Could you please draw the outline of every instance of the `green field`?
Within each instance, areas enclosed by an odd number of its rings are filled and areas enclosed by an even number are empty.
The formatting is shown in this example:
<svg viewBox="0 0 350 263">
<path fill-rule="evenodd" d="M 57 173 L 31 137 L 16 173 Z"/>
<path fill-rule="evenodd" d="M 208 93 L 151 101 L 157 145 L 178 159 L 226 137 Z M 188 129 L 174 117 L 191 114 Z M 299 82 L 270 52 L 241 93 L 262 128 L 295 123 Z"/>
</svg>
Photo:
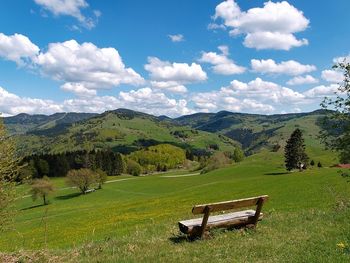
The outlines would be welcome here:
<svg viewBox="0 0 350 263">
<path fill-rule="evenodd" d="M 3 233 L 0 238 L 0 246 L 3 251 L 27 251 L 40 249 L 40 257 L 44 261 L 50 257 L 57 256 L 57 261 L 87 262 L 197 262 L 201 261 L 224 262 L 349 262 L 350 254 L 336 246 L 341 242 L 350 244 L 350 183 L 337 174 L 336 168 L 310 169 L 304 172 L 285 173 L 282 156 L 277 153 L 264 152 L 250 157 L 243 162 L 208 174 L 177 177 L 181 172 L 140 177 L 118 176 L 108 180 L 121 180 L 106 184 L 103 189 L 86 195 L 77 195 L 77 189 L 57 190 L 54 196 L 50 197 L 51 205 L 41 207 L 39 201 L 33 202 L 29 196 L 18 201 L 19 212 L 16 218 L 15 230 Z M 191 208 L 195 204 L 249 197 L 268 193 L 270 200 L 263 209 L 265 217 L 256 230 L 213 231 L 211 239 L 201 241 L 189 242 L 178 232 L 177 221 L 191 218 Z M 62 179 L 55 179 L 56 188 L 66 187 Z M 28 189 L 22 185 L 18 191 L 25 193 Z"/>
</svg>

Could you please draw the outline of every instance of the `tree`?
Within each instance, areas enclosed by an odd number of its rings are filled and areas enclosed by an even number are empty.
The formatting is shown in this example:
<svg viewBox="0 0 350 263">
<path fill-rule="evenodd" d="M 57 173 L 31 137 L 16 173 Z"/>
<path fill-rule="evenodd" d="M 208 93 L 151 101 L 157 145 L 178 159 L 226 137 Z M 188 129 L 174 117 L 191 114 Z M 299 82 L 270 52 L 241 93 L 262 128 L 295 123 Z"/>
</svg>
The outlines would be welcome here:
<svg viewBox="0 0 350 263">
<path fill-rule="evenodd" d="M 303 168 L 305 168 L 308 161 L 308 157 L 305 151 L 304 139 L 303 139 L 301 130 L 300 129 L 296 129 L 291 135 L 289 139 L 287 141 L 285 148 L 285 165 L 287 170 L 289 171 L 293 169 L 299 169 L 301 172 Z"/>
<path fill-rule="evenodd" d="M 126 169 L 128 174 L 130 174 L 134 176 L 139 176 L 141 174 L 142 170 L 141 166 L 138 163 L 131 159 L 128 159 L 127 162 L 127 167 Z"/>
<path fill-rule="evenodd" d="M 345 59 L 344 60 L 334 65 L 333 68 L 338 71 L 343 73 L 343 80 L 339 84 L 337 92 L 335 92 L 334 97 L 326 97 L 321 104 L 321 107 L 326 110 L 332 110 L 327 112 L 327 114 L 322 123 L 323 127 L 320 136 L 327 147 L 338 152 L 341 163 L 350 163 L 350 61 Z"/>
<path fill-rule="evenodd" d="M 6 227 L 13 219 L 15 210 L 13 206 L 14 205 L 15 195 L 14 180 L 16 179 L 19 167 L 18 166 L 18 160 L 16 156 L 15 142 L 7 135 L 6 129 L 1 118 L 0 119 L 0 232 L 6 229 Z"/>
<path fill-rule="evenodd" d="M 244 153 L 240 148 L 236 147 L 234 150 L 233 155 L 233 159 L 235 162 L 239 162 L 243 161 L 244 157 L 245 157 Z"/>
<path fill-rule="evenodd" d="M 31 192 L 33 200 L 36 200 L 38 197 L 43 199 L 43 204 L 46 205 L 48 204 L 48 200 L 47 199 L 49 195 L 53 192 L 54 192 L 54 186 L 47 176 L 46 178 L 46 176 L 41 179 L 35 179 L 31 187 Z"/>
<path fill-rule="evenodd" d="M 96 171 L 96 181 L 98 185 L 98 189 L 102 189 L 102 185 L 106 182 L 107 178 L 107 176 L 106 172 L 105 172 L 100 169 L 99 169 L 97 170 Z"/>
<path fill-rule="evenodd" d="M 69 186 L 73 186 L 78 188 L 81 192 L 84 195 L 92 184 L 96 183 L 96 174 L 92 171 L 89 169 L 85 168 L 81 168 L 81 169 L 74 170 L 70 170 L 67 174 L 66 178 L 66 182 Z"/>
<path fill-rule="evenodd" d="M 316 165 L 315 164 L 314 160 L 311 160 L 310 165 L 312 166 Z"/>
<path fill-rule="evenodd" d="M 320 161 L 319 161 L 317 165 L 319 167 L 317 168 L 322 168 L 322 165 Z"/>
</svg>

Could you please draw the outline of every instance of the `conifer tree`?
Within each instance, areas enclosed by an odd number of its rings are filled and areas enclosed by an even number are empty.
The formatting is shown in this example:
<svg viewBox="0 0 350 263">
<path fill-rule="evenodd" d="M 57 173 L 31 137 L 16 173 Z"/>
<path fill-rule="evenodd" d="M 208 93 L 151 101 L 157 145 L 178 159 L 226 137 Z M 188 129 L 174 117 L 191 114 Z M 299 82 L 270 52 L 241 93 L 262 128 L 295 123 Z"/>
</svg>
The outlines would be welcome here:
<svg viewBox="0 0 350 263">
<path fill-rule="evenodd" d="M 293 169 L 299 169 L 301 172 L 303 168 L 305 168 L 308 161 L 308 157 L 305 151 L 304 139 L 303 139 L 301 130 L 300 129 L 296 129 L 291 135 L 289 139 L 288 138 L 287 143 L 285 147 L 285 165 L 287 170 L 289 171 Z"/>
</svg>

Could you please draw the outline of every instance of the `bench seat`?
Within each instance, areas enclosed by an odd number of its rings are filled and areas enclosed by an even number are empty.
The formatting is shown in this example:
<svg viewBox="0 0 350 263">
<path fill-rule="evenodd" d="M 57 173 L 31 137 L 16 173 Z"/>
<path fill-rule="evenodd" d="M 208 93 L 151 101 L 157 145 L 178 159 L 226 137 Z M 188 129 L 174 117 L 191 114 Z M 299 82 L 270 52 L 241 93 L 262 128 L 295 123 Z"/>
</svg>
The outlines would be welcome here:
<svg viewBox="0 0 350 263">
<path fill-rule="evenodd" d="M 208 229 L 216 227 L 226 227 L 244 225 L 249 224 L 250 219 L 254 217 L 256 210 L 245 210 L 241 211 L 211 216 L 208 218 L 207 227 Z M 194 219 L 186 220 L 178 222 L 181 233 L 182 232 L 185 234 L 191 234 L 196 231 L 200 228 L 203 220 L 203 218 L 196 218 Z M 259 217 L 259 221 L 262 217 L 262 212 Z"/>
</svg>

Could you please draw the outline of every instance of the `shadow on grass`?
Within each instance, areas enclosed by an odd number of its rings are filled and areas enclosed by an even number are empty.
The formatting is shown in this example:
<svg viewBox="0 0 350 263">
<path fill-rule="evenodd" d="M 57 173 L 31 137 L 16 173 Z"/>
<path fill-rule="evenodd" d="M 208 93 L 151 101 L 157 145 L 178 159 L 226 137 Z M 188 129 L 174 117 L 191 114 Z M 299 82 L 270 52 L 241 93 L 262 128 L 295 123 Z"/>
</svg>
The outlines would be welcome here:
<svg viewBox="0 0 350 263">
<path fill-rule="evenodd" d="M 35 205 L 21 209 L 21 211 L 23 211 L 27 210 L 32 209 L 43 206 L 47 206 L 43 204 L 38 204 L 40 205 Z"/>
<path fill-rule="evenodd" d="M 174 235 L 168 239 L 173 243 L 176 244 L 178 244 L 186 242 L 192 242 L 198 239 L 199 238 L 191 238 L 188 236 L 181 234 L 177 234 L 179 235 Z"/>
<path fill-rule="evenodd" d="M 290 172 L 274 172 L 270 173 L 266 173 L 263 175 L 269 175 L 273 176 L 282 175 L 290 174 Z"/>
<path fill-rule="evenodd" d="M 77 197 L 81 195 L 81 193 L 71 193 L 71 194 L 59 196 L 55 197 L 55 199 L 60 200 L 66 200 Z"/>
</svg>

